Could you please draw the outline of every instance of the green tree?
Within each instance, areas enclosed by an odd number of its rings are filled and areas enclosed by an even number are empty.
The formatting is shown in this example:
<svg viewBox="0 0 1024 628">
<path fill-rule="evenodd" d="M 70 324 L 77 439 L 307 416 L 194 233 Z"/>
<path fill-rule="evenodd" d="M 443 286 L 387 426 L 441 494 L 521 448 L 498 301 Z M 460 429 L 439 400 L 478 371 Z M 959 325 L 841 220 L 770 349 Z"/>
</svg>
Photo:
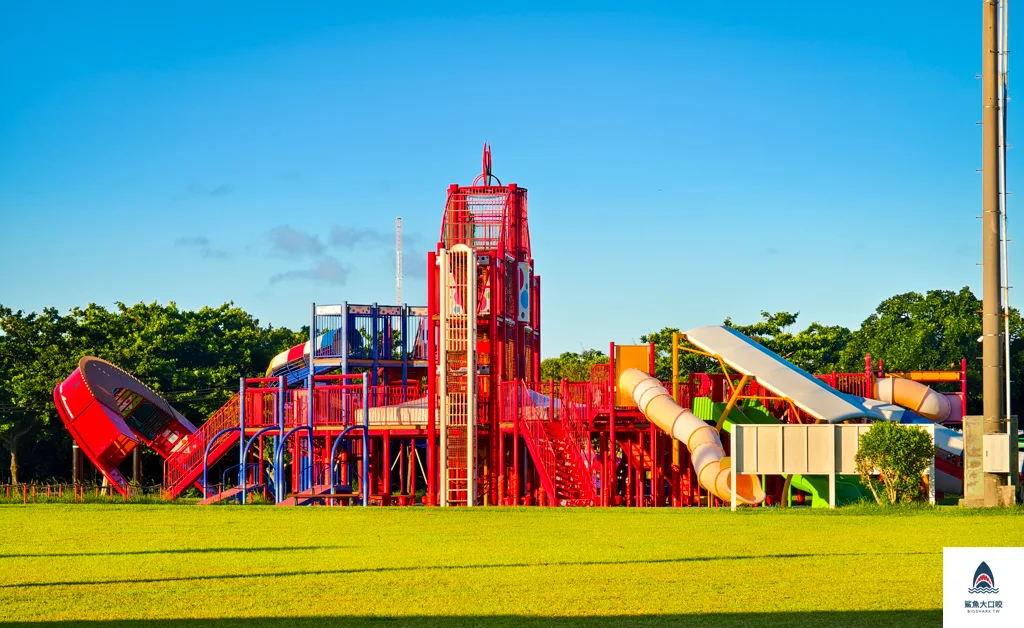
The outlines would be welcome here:
<svg viewBox="0 0 1024 628">
<path fill-rule="evenodd" d="M 193 311 L 181 310 L 172 302 L 166 305 L 156 303 L 128 305 L 119 302 L 113 312 L 97 305 L 73 309 L 72 314 L 87 337 L 86 345 L 93 354 L 126 370 L 161 394 L 167 395 L 170 402 L 190 420 L 201 422 L 224 403 L 237 389 L 239 377 L 262 376 L 274 355 L 309 338 L 286 329 L 262 328 L 254 317 L 230 303 Z"/>
<path fill-rule="evenodd" d="M 796 324 L 799 313 L 780 312 L 774 313 L 761 311 L 762 320 L 749 325 L 734 325 L 731 319 L 726 319 L 725 324 L 732 327 L 801 368 L 812 373 L 825 373 L 838 369 L 841 354 L 851 336 L 851 330 L 841 326 L 830 326 L 815 322 L 795 334 L 788 330 Z"/>
<path fill-rule="evenodd" d="M 869 353 L 876 358 L 884 358 L 888 370 L 933 369 L 958 368 L 960 358 L 971 360 L 980 356 L 980 344 L 976 341 L 981 333 L 980 301 L 965 287 L 959 291 L 935 290 L 924 294 L 909 292 L 891 297 L 883 301 L 852 336 L 842 354 L 841 362 L 846 369 L 861 367 L 864 354 Z"/>
<path fill-rule="evenodd" d="M 662 381 L 670 381 L 672 376 L 672 335 L 681 331 L 674 327 L 666 327 L 659 331 L 640 336 L 641 343 L 654 343 L 655 351 L 655 376 Z M 679 351 L 679 370 L 681 378 L 685 378 L 687 373 L 708 372 L 720 372 L 719 363 L 712 358 L 685 351 Z M 685 343 L 681 340 L 681 345 Z"/>
<path fill-rule="evenodd" d="M 547 380 L 551 379 L 556 380 L 566 379 L 572 381 L 589 381 L 592 367 L 598 364 L 607 364 L 609 360 L 607 354 L 595 349 L 588 349 L 579 353 L 565 352 L 558 357 L 545 359 L 541 363 L 541 380 Z"/>
<path fill-rule="evenodd" d="M 80 343 L 75 323 L 70 317 L 62 316 L 55 308 L 46 308 L 39 314 L 13 310 L 0 305 L 0 440 L 10 454 L 11 483 L 19 483 L 19 452 L 22 441 L 31 434 L 41 438 L 48 427 L 60 424 L 53 401 L 53 388 L 75 368 L 72 348 Z"/>
<path fill-rule="evenodd" d="M 850 330 L 840 326 L 829 326 L 816 322 L 795 334 L 789 331 L 799 318 L 799 313 L 780 312 L 772 313 L 762 311 L 760 321 L 747 325 L 738 325 L 730 318 L 725 319 L 724 324 L 733 328 L 800 367 L 813 373 L 830 372 L 838 367 L 841 353 L 851 336 Z M 641 337 L 642 342 L 654 342 L 656 353 L 656 375 L 663 381 L 670 381 L 672 370 L 671 357 L 672 335 L 680 329 L 670 327 Z M 716 360 L 695 353 L 680 351 L 680 373 L 684 375 L 692 372 L 720 372 L 720 366 Z"/>
<path fill-rule="evenodd" d="M 52 389 L 75 369 L 81 356 L 92 354 L 120 366 L 157 391 L 194 423 L 201 423 L 237 390 L 239 376 L 261 376 L 274 355 L 308 339 L 308 330 L 293 332 L 285 328 L 264 327 L 253 317 L 231 303 L 192 311 L 181 310 L 174 304 L 117 304 L 113 310 L 93 304 L 62 315 L 50 307 L 38 314 L 27 314 L 0 307 L 0 443 L 12 454 L 12 474 L 16 479 L 19 466 L 33 477 L 66 476 L 70 438 L 59 421 L 52 400 Z M 19 458 L 20 444 L 31 438 L 33 456 Z M 150 467 L 155 471 L 160 467 L 154 459 Z"/>
<path fill-rule="evenodd" d="M 909 292 L 885 299 L 850 337 L 840 356 L 840 369 L 858 371 L 863 367 L 864 355 L 869 352 L 874 359 L 882 359 L 887 370 L 896 371 L 920 369 L 927 370 L 959 369 L 961 358 L 967 358 L 969 391 L 968 412 L 979 411 L 981 384 L 981 344 L 977 341 L 981 334 L 981 301 L 965 286 L 958 291 L 935 290 L 924 293 Z M 1024 359 L 1021 355 L 1021 319 L 1018 311 L 1011 310 L 1011 378 L 1014 383 L 1010 394 L 1015 408 L 1022 402 L 1020 382 L 1024 371 Z"/>
<path fill-rule="evenodd" d="M 889 504 L 908 503 L 920 498 L 922 474 L 929 465 L 935 451 L 930 436 L 919 428 L 887 421 L 877 421 L 861 436 L 859 449 L 855 457 L 856 466 L 864 484 L 868 486 L 878 504 Z M 877 469 L 886 500 L 882 501 L 878 491 L 878 482 L 872 475 Z"/>
</svg>

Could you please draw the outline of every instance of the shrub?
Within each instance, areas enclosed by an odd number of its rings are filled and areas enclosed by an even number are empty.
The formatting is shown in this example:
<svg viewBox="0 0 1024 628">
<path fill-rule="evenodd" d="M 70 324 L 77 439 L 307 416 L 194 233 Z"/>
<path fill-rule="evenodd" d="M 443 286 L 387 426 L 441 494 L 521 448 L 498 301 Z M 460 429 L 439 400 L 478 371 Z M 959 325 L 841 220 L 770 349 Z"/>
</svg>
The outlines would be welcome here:
<svg viewBox="0 0 1024 628">
<path fill-rule="evenodd" d="M 857 469 L 863 481 L 871 490 L 878 504 L 884 504 L 878 493 L 878 481 L 870 475 L 877 470 L 888 504 L 909 503 L 921 496 L 921 474 L 929 465 L 934 453 L 934 447 L 928 433 L 913 426 L 907 426 L 887 421 L 874 422 L 868 431 L 861 436 L 859 449 L 855 458 Z"/>
</svg>

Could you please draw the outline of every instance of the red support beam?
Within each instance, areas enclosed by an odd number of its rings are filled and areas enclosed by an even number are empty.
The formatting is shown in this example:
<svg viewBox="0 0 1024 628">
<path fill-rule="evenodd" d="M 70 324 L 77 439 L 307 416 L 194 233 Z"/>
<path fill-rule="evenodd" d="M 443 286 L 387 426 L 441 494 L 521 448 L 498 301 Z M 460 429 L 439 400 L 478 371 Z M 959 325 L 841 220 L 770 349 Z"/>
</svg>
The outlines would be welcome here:
<svg viewBox="0 0 1024 628">
<path fill-rule="evenodd" d="M 521 496 L 520 487 L 521 468 L 520 453 L 520 431 L 519 427 L 520 407 L 521 384 L 517 384 L 513 397 L 514 409 L 512 446 L 513 444 L 513 466 L 510 480 L 514 501 L 514 505 L 521 505 L 520 496 Z"/>
<path fill-rule="evenodd" d="M 535 293 L 532 300 L 534 337 L 532 341 L 533 350 L 532 354 L 533 362 L 533 378 L 539 380 L 541 377 L 541 318 L 540 314 L 541 310 L 541 278 L 538 274 L 535 278 Z M 530 264 L 531 268 L 535 267 L 532 258 Z"/>
<path fill-rule="evenodd" d="M 427 256 L 427 294 L 428 314 L 426 322 L 427 328 L 427 346 L 428 362 L 427 385 L 427 458 L 426 473 L 427 491 L 423 503 L 428 506 L 436 505 L 437 493 L 437 428 L 436 421 L 437 403 L 436 380 L 437 376 L 436 317 L 438 313 L 438 278 L 435 252 L 429 252 Z"/>
<path fill-rule="evenodd" d="M 506 469 L 505 440 L 504 433 L 499 429 L 497 434 L 498 442 L 498 505 L 504 505 L 506 497 Z"/>
<path fill-rule="evenodd" d="M 601 493 L 599 497 L 599 502 L 601 506 L 606 507 L 609 505 L 608 496 L 608 471 L 609 467 L 608 454 L 609 445 L 608 434 L 605 432 L 599 432 L 600 442 L 600 465 Z"/>
<path fill-rule="evenodd" d="M 608 497 L 608 505 L 615 505 L 615 495 L 617 483 L 616 462 L 616 396 L 615 367 L 615 342 L 610 342 L 609 347 L 608 392 L 609 406 L 609 430 L 608 477 L 609 481 L 607 485 Z"/>
<path fill-rule="evenodd" d="M 661 506 L 661 485 L 660 476 L 661 466 L 659 463 L 657 441 L 659 437 L 659 432 L 655 425 L 651 424 L 649 428 L 649 433 L 652 465 L 651 468 L 651 492 L 652 506 L 656 507 Z"/>
<path fill-rule="evenodd" d="M 391 469 L 392 465 L 391 460 L 391 440 L 387 431 L 382 431 L 382 461 L 383 465 L 382 474 L 382 505 L 390 505 L 390 500 L 392 491 L 391 482 Z"/>
</svg>

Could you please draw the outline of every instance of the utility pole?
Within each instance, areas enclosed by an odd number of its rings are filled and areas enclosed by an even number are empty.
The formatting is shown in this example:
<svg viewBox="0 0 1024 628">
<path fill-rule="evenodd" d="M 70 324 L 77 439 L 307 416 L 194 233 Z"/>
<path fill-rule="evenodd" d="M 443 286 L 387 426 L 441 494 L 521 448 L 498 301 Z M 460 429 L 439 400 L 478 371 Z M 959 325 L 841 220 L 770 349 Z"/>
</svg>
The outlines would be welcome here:
<svg viewBox="0 0 1024 628">
<path fill-rule="evenodd" d="M 983 160 L 983 338 L 982 342 L 983 360 L 983 412 L 985 433 L 995 432 L 1003 415 L 1003 396 L 1001 318 L 1000 206 L 999 173 L 1000 168 L 998 123 L 1000 114 L 998 106 L 999 81 L 998 64 L 999 33 L 997 0 L 986 0 L 984 4 L 983 33 Z"/>
<path fill-rule="evenodd" d="M 983 406 L 982 416 L 964 416 L 964 498 L 960 504 L 967 506 L 987 506 L 1012 505 L 1015 501 L 1018 467 L 1016 421 L 1005 414 L 1005 392 L 1003 374 L 1002 275 L 1001 248 L 1003 244 L 1001 230 L 1003 126 L 1001 106 L 1004 100 L 1001 89 L 1003 40 L 999 0 L 983 0 L 983 108 L 982 127 L 983 137 L 982 174 L 983 178 L 982 221 L 983 234 L 982 323 L 982 384 Z"/>
</svg>

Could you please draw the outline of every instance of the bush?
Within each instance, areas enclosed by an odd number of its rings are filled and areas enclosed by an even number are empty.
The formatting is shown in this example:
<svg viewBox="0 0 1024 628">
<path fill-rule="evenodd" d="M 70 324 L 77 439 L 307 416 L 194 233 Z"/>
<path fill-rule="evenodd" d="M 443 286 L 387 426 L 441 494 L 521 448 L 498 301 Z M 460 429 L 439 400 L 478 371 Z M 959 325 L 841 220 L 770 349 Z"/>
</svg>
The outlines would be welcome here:
<svg viewBox="0 0 1024 628">
<path fill-rule="evenodd" d="M 887 504 L 911 503 L 921 496 L 921 474 L 929 466 L 934 453 L 934 446 L 928 433 L 913 426 L 906 426 L 886 421 L 878 421 L 861 437 L 859 449 L 855 458 L 857 469 L 863 481 L 871 490 L 878 504 L 883 504 L 878 491 L 879 481 L 871 477 L 874 471 L 878 471 Z"/>
</svg>

